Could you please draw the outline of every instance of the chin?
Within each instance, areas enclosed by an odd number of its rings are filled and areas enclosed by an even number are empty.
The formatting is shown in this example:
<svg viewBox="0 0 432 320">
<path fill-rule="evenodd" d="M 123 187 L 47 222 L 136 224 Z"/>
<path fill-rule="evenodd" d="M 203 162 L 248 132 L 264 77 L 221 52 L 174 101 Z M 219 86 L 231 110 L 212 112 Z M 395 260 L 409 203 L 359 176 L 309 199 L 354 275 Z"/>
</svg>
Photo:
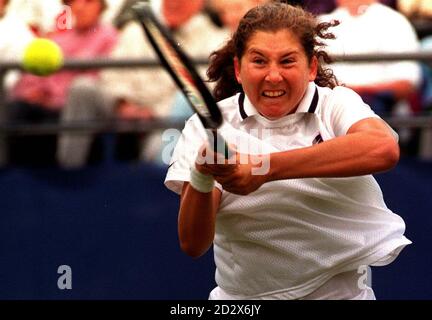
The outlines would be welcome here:
<svg viewBox="0 0 432 320">
<path fill-rule="evenodd" d="M 262 116 L 263 116 L 269 120 L 276 120 L 281 118 L 285 116 L 286 115 L 288 114 L 286 113 L 283 114 L 279 113 L 276 114 L 274 113 L 268 114 L 268 113 L 266 114 L 262 114 Z"/>
<path fill-rule="evenodd" d="M 267 112 L 263 112 L 262 115 L 269 119 L 273 119 L 272 120 L 280 118 L 285 116 L 289 114 L 289 110 L 286 110 L 286 108 L 274 107 L 274 108 L 267 106 L 264 110 Z"/>
</svg>

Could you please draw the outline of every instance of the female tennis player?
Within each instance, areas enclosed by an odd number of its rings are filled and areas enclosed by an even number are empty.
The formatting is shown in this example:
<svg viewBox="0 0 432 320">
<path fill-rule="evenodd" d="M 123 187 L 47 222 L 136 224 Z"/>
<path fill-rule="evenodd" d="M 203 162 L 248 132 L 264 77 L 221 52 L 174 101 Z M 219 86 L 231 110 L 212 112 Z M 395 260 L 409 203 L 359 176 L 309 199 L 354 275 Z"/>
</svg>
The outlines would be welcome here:
<svg viewBox="0 0 432 320">
<path fill-rule="evenodd" d="M 196 114 L 188 120 L 173 155 L 172 163 L 166 178 L 166 186 L 181 195 L 178 228 L 181 248 L 192 257 L 202 256 L 213 244 L 217 287 L 209 294 L 211 299 L 375 299 L 373 289 L 360 280 L 366 267 L 390 264 L 410 241 L 404 237 L 405 225 L 401 218 L 386 207 L 380 188 L 371 174 L 389 170 L 397 164 L 399 157 L 397 134 L 365 104 L 354 91 L 338 85 L 331 71 L 322 64 L 327 56 L 319 39 L 333 37 L 329 29 L 334 23 L 318 23 L 311 14 L 290 5 L 273 2 L 252 9 L 245 15 L 229 42 L 213 54 L 208 72 L 210 80 L 216 81 L 215 94 L 225 120 L 220 132 L 237 150 L 236 156 L 225 161 L 213 153 L 206 142 L 206 135 Z M 253 151 L 259 146 L 261 153 Z"/>
</svg>

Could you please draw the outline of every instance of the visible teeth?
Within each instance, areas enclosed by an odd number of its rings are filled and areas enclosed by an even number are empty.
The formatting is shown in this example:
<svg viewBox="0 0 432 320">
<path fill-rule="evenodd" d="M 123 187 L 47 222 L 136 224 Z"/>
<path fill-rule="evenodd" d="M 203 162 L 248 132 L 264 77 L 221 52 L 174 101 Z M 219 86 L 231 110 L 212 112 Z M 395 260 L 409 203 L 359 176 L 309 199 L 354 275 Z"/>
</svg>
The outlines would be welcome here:
<svg viewBox="0 0 432 320">
<path fill-rule="evenodd" d="M 263 94 L 264 96 L 271 97 L 277 97 L 281 96 L 286 92 L 282 90 L 280 91 L 264 91 Z"/>
</svg>

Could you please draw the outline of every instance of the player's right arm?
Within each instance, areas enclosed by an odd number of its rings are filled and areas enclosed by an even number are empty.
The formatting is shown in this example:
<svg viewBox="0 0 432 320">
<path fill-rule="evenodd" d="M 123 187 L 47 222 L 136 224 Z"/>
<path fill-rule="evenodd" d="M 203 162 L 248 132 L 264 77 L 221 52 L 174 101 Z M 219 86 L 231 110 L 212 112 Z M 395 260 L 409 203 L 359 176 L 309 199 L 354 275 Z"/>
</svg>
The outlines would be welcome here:
<svg viewBox="0 0 432 320">
<path fill-rule="evenodd" d="M 181 198 L 178 221 L 178 232 L 181 249 L 187 254 L 192 257 L 198 257 L 206 253 L 212 244 L 214 239 L 216 214 L 219 207 L 222 193 L 218 188 L 214 187 L 212 192 L 203 193 L 196 190 L 187 182 L 185 182 L 182 189 Z"/>
</svg>

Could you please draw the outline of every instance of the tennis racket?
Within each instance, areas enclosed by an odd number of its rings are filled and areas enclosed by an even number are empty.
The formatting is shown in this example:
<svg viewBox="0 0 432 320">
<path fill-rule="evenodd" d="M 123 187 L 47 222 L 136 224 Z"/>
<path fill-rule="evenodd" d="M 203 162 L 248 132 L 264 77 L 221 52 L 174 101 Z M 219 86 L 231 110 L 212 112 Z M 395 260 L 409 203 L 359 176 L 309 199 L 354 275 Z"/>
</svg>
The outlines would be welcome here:
<svg viewBox="0 0 432 320">
<path fill-rule="evenodd" d="M 218 152 L 224 155 L 226 159 L 231 156 L 231 152 L 222 136 L 216 130 L 222 125 L 223 119 L 221 112 L 215 100 L 199 75 L 190 59 L 179 46 L 170 33 L 158 20 L 154 14 L 148 1 L 140 1 L 132 7 L 132 9 L 143 28 L 148 39 L 164 67 L 168 72 L 178 87 L 182 92 L 190 105 L 197 114 L 207 132 L 214 151 Z"/>
</svg>

